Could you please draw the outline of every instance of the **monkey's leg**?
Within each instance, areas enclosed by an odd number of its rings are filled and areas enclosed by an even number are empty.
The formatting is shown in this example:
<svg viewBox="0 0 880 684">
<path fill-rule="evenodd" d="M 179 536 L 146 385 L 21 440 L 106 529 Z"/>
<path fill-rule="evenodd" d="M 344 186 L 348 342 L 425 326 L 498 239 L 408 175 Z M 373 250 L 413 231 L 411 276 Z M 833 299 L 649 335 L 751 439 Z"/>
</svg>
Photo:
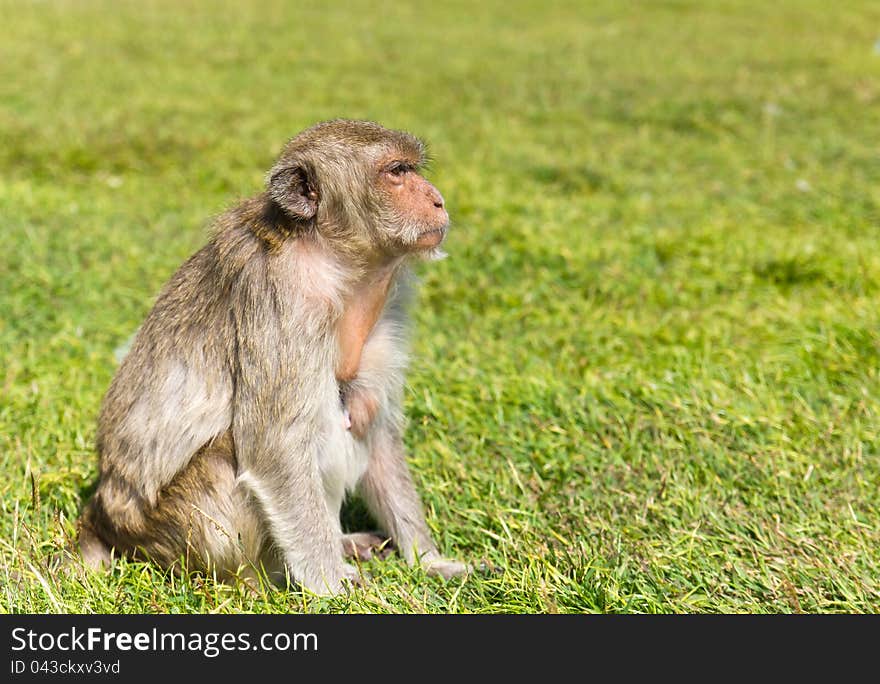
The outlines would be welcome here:
<svg viewBox="0 0 880 684">
<path fill-rule="evenodd" d="M 376 429 L 373 434 L 372 449 L 366 472 L 359 485 L 360 492 L 368 508 L 382 528 L 390 535 L 409 564 L 421 563 L 429 573 L 448 578 L 466 573 L 470 569 L 468 565 L 442 557 L 433 541 L 424 516 L 420 499 L 413 482 L 406 462 L 404 448 L 399 434 L 389 429 Z"/>
<path fill-rule="evenodd" d="M 144 501 L 130 495 L 130 489 L 111 473 L 102 480 L 94 498 L 86 507 L 80 521 L 80 549 L 86 564 L 95 567 L 109 564 L 111 547 L 119 554 L 149 560 L 166 568 L 215 572 L 223 579 L 239 578 L 255 579 L 261 560 L 264 538 L 253 503 L 236 483 L 235 453 L 230 432 L 225 432 L 201 447 L 182 471 L 160 492 L 155 506 L 146 506 Z"/>
<path fill-rule="evenodd" d="M 108 567 L 111 563 L 111 548 L 102 537 L 96 528 L 95 522 L 96 512 L 96 504 L 93 498 L 85 507 L 78 521 L 78 542 L 79 552 L 85 565 L 93 570 L 97 570 Z"/>
</svg>

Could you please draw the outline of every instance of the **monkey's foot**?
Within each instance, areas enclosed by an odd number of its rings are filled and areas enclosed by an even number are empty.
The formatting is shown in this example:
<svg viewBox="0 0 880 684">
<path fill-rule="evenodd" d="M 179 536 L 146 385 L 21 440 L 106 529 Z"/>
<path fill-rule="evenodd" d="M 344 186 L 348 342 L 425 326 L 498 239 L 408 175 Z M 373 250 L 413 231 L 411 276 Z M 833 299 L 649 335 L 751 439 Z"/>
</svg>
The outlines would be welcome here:
<svg viewBox="0 0 880 684">
<path fill-rule="evenodd" d="M 390 539 L 375 533 L 363 532 L 343 534 L 343 552 L 346 557 L 363 561 L 367 561 L 374 558 L 383 559 L 387 557 L 393 549 Z"/>
<path fill-rule="evenodd" d="M 422 564 L 428 575 L 439 576 L 447 580 L 457 576 L 468 574 L 472 572 L 473 568 L 468 564 L 440 557 L 433 559 L 423 559 Z"/>
</svg>

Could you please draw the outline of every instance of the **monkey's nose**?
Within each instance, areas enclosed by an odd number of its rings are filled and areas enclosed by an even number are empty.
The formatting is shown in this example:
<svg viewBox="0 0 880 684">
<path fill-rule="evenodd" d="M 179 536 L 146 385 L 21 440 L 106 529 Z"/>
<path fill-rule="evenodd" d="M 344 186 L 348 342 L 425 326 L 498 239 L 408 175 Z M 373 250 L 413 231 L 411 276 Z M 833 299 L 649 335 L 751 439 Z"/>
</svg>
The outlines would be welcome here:
<svg viewBox="0 0 880 684">
<path fill-rule="evenodd" d="M 437 189 L 431 186 L 428 192 L 430 198 L 433 204 L 437 208 L 444 208 L 444 200 L 442 196 Z"/>
</svg>

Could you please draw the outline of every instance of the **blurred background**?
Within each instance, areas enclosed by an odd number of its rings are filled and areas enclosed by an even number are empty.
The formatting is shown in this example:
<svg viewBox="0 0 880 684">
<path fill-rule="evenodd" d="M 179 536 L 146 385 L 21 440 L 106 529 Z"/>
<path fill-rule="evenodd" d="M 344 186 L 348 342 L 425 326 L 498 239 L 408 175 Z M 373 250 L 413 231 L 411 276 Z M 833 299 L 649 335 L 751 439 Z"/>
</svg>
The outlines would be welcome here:
<svg viewBox="0 0 880 684">
<path fill-rule="evenodd" d="M 10 611 L 105 612 L 351 610 L 406 612 L 875 612 L 880 606 L 880 464 L 879 206 L 880 198 L 880 4 L 869 2 L 686 0 L 567 2 L 318 3 L 270 2 L 2 2 L 0 8 L 0 555 L 0 608 Z M 338 117 L 370 119 L 423 136 L 434 159 L 428 175 L 447 199 L 453 222 L 445 261 L 423 265 L 407 396 L 413 469 L 443 551 L 487 568 L 464 583 L 429 579 L 395 559 L 369 565 L 374 580 L 352 597 L 322 600 L 275 591 L 258 596 L 198 578 L 171 581 L 146 564 L 122 563 L 109 575 L 75 579 L 47 571 L 44 558 L 64 544 L 97 472 L 94 430 L 98 407 L 115 368 L 114 351 L 131 335 L 176 267 L 207 240 L 211 217 L 262 188 L 265 173 L 286 140 L 316 121 Z"/>
</svg>

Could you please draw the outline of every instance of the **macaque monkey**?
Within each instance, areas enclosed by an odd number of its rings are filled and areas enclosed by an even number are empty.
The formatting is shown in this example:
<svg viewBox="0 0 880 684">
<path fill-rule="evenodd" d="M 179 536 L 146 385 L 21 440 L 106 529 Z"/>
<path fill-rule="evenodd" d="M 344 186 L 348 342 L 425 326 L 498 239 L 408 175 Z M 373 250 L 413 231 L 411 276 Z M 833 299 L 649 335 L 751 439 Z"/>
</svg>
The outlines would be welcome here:
<svg viewBox="0 0 880 684">
<path fill-rule="evenodd" d="M 216 221 L 213 238 L 172 275 L 138 332 L 104 398 L 98 422 L 99 483 L 79 520 L 79 547 L 86 564 L 97 568 L 110 562 L 111 553 L 155 561 L 164 567 L 209 570 L 225 578 L 250 577 L 261 568 L 276 578 L 290 577 L 315 593 L 336 593 L 358 578 L 358 571 L 343 556 L 369 557 L 371 547 L 384 540 L 366 533 L 343 535 L 339 511 L 347 493 L 356 491 L 404 558 L 446 578 L 467 572 L 468 565 L 441 557 L 431 537 L 404 455 L 402 400 L 406 352 L 408 261 L 439 256 L 450 223 L 441 193 L 418 173 L 424 162 L 424 144 L 408 133 L 389 130 L 370 122 L 336 120 L 315 125 L 292 139 L 268 174 L 266 191 L 233 207 Z"/>
</svg>

